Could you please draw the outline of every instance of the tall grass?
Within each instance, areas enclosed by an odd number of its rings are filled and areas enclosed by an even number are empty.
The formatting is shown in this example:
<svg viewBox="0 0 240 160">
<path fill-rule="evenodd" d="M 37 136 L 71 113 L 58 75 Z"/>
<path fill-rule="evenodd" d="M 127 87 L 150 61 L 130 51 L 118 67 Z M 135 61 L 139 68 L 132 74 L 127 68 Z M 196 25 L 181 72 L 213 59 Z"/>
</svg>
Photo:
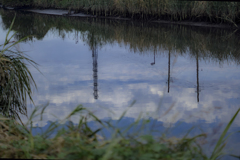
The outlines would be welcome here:
<svg viewBox="0 0 240 160">
<path fill-rule="evenodd" d="M 155 137 L 151 135 L 144 135 L 136 134 L 129 138 L 122 136 L 123 131 L 117 128 L 114 128 L 114 133 L 110 139 L 106 139 L 100 136 L 98 132 L 107 127 L 106 123 L 100 120 L 85 108 L 79 105 L 65 118 L 61 122 L 65 122 L 73 116 L 79 115 L 79 123 L 75 126 L 70 120 L 66 128 L 56 129 L 61 125 L 54 121 L 43 134 L 39 135 L 33 136 L 29 128 L 25 127 L 32 123 L 33 118 L 37 115 L 43 115 L 46 107 L 40 108 L 36 108 L 33 112 L 25 126 L 19 124 L 15 121 L 4 117 L 0 117 L 0 158 L 24 159 L 28 158 L 33 159 L 33 158 L 40 159 L 72 159 L 95 160 L 144 160 L 148 159 L 155 160 L 173 160 L 171 159 L 178 160 L 187 159 L 216 160 L 227 154 L 223 152 L 225 142 L 229 136 L 226 136 L 229 129 L 238 114 L 240 110 L 238 110 L 230 121 L 221 135 L 210 157 L 209 157 L 202 152 L 202 148 L 199 144 L 199 138 L 207 136 L 205 134 L 201 134 L 194 137 L 185 136 L 181 139 L 175 140 L 163 136 Z M 89 127 L 88 122 L 89 117 L 90 119 L 98 123 L 99 128 L 94 130 Z M 139 122 L 135 122 L 128 125 L 136 126 Z M 48 136 L 52 134 L 56 132 L 55 136 L 51 138 Z"/>
<path fill-rule="evenodd" d="M 32 93 L 32 86 L 36 87 L 34 80 L 27 66 L 28 64 L 32 65 L 36 67 L 36 63 L 30 59 L 18 50 L 12 48 L 16 45 L 22 41 L 27 38 L 21 39 L 17 41 L 14 41 L 13 38 L 16 33 L 14 33 L 10 36 L 10 32 L 14 24 L 14 20 L 13 20 L 7 33 L 4 44 L 1 45 L 0 54 L 0 91 L 1 95 L 0 96 L 0 113 L 5 116 L 19 119 L 18 113 L 25 115 L 27 115 L 27 99 L 29 98 L 33 102 L 31 97 Z"/>
<path fill-rule="evenodd" d="M 178 21 L 184 20 L 201 21 L 208 21 L 216 23 L 239 23 L 240 3 L 236 2 L 232 2 L 200 1 L 192 1 L 170 0 L 27 0 L 23 1 L 17 0 L 0 0 L 0 3 L 7 5 L 15 6 L 29 6 L 29 5 L 37 7 L 46 8 L 58 8 L 67 9 L 71 8 L 77 12 L 81 11 L 87 13 L 102 16 L 117 16 L 148 20 L 157 19 L 164 19 Z"/>
</svg>

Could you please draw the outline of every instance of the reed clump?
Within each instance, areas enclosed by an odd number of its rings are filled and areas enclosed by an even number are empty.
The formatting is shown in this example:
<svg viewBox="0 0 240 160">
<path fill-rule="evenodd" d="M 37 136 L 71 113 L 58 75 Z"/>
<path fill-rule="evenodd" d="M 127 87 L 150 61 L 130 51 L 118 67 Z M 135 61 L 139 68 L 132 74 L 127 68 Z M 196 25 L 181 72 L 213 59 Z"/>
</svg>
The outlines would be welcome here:
<svg viewBox="0 0 240 160">
<path fill-rule="evenodd" d="M 1 3 L 5 5 L 18 6 L 20 5 L 25 6 L 29 6 L 41 8 L 47 8 L 68 9 L 75 10 L 75 12 L 82 12 L 99 16 L 107 17 L 110 16 L 117 16 L 130 18 L 134 19 L 151 20 L 163 19 L 167 20 L 178 21 L 186 20 L 197 21 L 207 21 L 215 23 L 228 23 L 235 24 L 239 22 L 240 3 L 236 2 L 204 1 L 191 1 L 169 0 L 26 0 L 22 1 L 18 0 L 14 0 L 15 3 L 12 4 L 13 0 L 0 0 L 0 4 Z"/>
<path fill-rule="evenodd" d="M 64 119 L 60 122 L 64 122 L 73 116 L 79 115 L 79 123 L 75 126 L 70 120 L 66 128 L 58 129 L 60 123 L 53 122 L 45 132 L 35 136 L 31 133 L 32 127 L 24 127 L 32 124 L 32 119 L 38 114 L 42 115 L 46 107 L 47 106 L 43 106 L 39 114 L 38 112 L 40 108 L 35 109 L 26 125 L 21 125 L 16 121 L 0 116 L 0 158 L 25 159 L 72 159 L 95 160 L 134 160 L 132 159 L 141 160 L 149 159 L 154 160 L 190 159 L 213 160 L 218 159 L 224 155 L 223 151 L 228 135 L 227 133 L 230 127 L 240 110 L 240 108 L 235 114 L 224 130 L 215 146 L 215 147 L 210 157 L 206 156 L 202 151 L 201 145 L 199 145 L 199 140 L 207 135 L 202 134 L 189 138 L 187 135 L 180 139 L 172 138 L 167 138 L 164 136 L 155 137 L 151 135 L 144 135 L 136 134 L 133 136 L 128 137 L 122 136 L 123 134 L 122 130 L 114 127 L 114 133 L 111 138 L 105 139 L 99 134 L 102 129 L 107 127 L 106 123 L 100 120 L 85 108 L 79 105 Z M 99 124 L 97 129 L 91 129 L 88 124 L 88 118 Z M 129 125 L 135 127 L 139 122 L 137 121 Z M 57 133 L 52 137 L 48 137 L 54 133 Z"/>
<path fill-rule="evenodd" d="M 21 39 L 16 41 L 11 39 L 17 34 L 13 33 L 10 37 L 11 30 L 14 23 L 14 19 L 7 33 L 4 44 L 0 45 L 0 94 L 1 92 L 0 101 L 0 114 L 8 117 L 15 118 L 20 120 L 18 113 L 27 116 L 27 100 L 28 98 L 33 102 L 31 97 L 32 93 L 32 87 L 36 87 L 35 82 L 27 66 L 28 64 L 33 65 L 35 68 L 37 64 L 26 56 L 24 53 L 14 48 L 17 44 L 25 40 L 27 37 Z"/>
</svg>

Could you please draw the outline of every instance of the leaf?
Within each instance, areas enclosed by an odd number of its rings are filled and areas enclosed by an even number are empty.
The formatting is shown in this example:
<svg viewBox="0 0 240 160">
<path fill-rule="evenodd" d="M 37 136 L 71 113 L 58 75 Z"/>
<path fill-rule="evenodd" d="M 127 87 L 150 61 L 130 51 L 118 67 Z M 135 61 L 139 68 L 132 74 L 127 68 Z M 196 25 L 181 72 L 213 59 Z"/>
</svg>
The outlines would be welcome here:
<svg viewBox="0 0 240 160">
<path fill-rule="evenodd" d="M 224 137 L 226 136 L 227 132 L 235 119 L 238 114 L 240 110 L 240 107 L 235 114 L 227 125 L 220 137 L 215 147 L 213 152 L 212 153 L 211 157 L 210 158 L 211 160 L 215 159 L 219 156 L 219 152 L 221 152 L 223 148 L 223 145 L 220 144 L 224 143 L 224 139 L 225 141 Z"/>
</svg>

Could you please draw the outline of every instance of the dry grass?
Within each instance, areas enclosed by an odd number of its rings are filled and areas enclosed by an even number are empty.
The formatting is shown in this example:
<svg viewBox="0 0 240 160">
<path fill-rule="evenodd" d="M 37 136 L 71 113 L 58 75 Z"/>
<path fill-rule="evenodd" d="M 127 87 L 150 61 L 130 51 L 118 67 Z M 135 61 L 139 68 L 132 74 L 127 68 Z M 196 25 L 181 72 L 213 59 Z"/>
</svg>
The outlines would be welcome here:
<svg viewBox="0 0 240 160">
<path fill-rule="evenodd" d="M 117 16 L 148 20 L 157 19 L 164 19 L 178 21 L 186 20 L 199 21 L 209 21 L 215 23 L 230 23 L 234 24 L 239 22 L 240 3 L 236 2 L 197 1 L 190 1 L 168 0 L 27 0 L 23 1 L 17 0 L 0 0 L 0 3 L 7 5 L 16 6 L 27 6 L 49 8 L 56 8 L 71 9 L 77 12 L 81 11 L 86 13 L 103 16 Z"/>
</svg>

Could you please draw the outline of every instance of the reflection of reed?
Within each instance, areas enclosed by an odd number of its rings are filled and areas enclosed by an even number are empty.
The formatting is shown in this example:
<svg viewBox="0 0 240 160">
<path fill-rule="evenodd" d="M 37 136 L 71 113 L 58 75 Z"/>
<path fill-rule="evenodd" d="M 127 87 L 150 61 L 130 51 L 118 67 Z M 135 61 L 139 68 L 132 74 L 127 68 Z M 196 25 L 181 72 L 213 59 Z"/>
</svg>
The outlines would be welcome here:
<svg viewBox="0 0 240 160">
<path fill-rule="evenodd" d="M 119 43 L 128 46 L 131 51 L 140 54 L 154 54 L 154 61 L 150 65 L 155 65 L 155 58 L 156 54 L 165 54 L 165 52 L 155 52 L 158 51 L 171 50 L 168 55 L 169 59 L 168 66 L 168 92 L 170 92 L 171 70 L 171 56 L 176 52 L 181 56 L 188 56 L 196 60 L 197 74 L 197 85 L 196 89 L 197 95 L 197 99 L 199 102 L 199 95 L 201 88 L 199 85 L 199 62 L 200 60 L 222 63 L 225 61 L 233 61 L 237 64 L 240 64 L 240 56 L 239 52 L 240 48 L 239 41 L 239 36 L 240 32 L 235 30 L 235 31 L 223 29 L 211 28 L 199 28 L 176 25 L 163 25 L 140 23 L 135 22 L 131 23 L 124 21 L 93 19 L 82 19 L 71 17 L 57 17 L 45 15 L 18 13 L 18 17 L 13 28 L 17 33 L 16 38 L 19 39 L 27 35 L 31 34 L 38 39 L 42 39 L 50 29 L 55 36 L 62 36 L 62 33 L 70 33 L 76 30 L 76 43 L 78 42 L 78 38 L 88 44 L 93 53 L 93 77 L 95 86 L 94 89 L 94 97 L 98 97 L 97 78 L 97 50 L 96 46 L 102 47 L 100 46 L 107 44 Z M 10 26 L 14 11 L 6 11 L 0 10 L 2 17 L 3 26 L 6 30 Z M 32 38 L 27 39 L 32 41 Z"/>
<path fill-rule="evenodd" d="M 93 82 L 94 82 L 93 84 L 94 88 L 94 92 L 93 94 L 95 99 L 98 99 L 98 65 L 97 61 L 98 57 L 97 48 L 95 45 L 93 50 L 92 48 L 93 67 Z"/>
<path fill-rule="evenodd" d="M 154 48 L 154 62 L 151 63 L 151 65 L 155 65 L 155 56 L 156 52 L 155 54 L 156 50 Z"/>
<path fill-rule="evenodd" d="M 89 38 L 88 45 L 90 45 L 90 49 L 92 50 L 93 68 L 93 91 L 94 99 L 98 99 L 99 95 L 98 97 L 98 57 L 97 46 L 98 44 L 95 38 L 95 32 L 91 32 L 93 33 L 89 33 L 88 36 Z"/>
<path fill-rule="evenodd" d="M 171 55 L 170 51 L 169 49 L 168 63 L 168 94 L 170 90 L 170 69 L 171 61 L 170 60 L 171 56 L 170 53 Z"/>
<path fill-rule="evenodd" d="M 198 54 L 197 52 L 196 59 L 196 66 L 197 80 L 197 102 L 199 102 L 199 91 L 200 93 L 199 84 L 199 65 Z"/>
<path fill-rule="evenodd" d="M 95 38 L 99 46 L 109 43 L 119 42 L 117 43 L 128 45 L 131 50 L 140 54 L 146 54 L 150 53 L 153 54 L 153 49 L 162 50 L 170 48 L 174 51 L 175 50 L 181 55 L 189 55 L 195 59 L 196 53 L 197 51 L 199 54 L 199 60 L 212 60 L 220 63 L 225 60 L 233 60 L 237 63 L 240 63 L 240 56 L 239 52 L 240 48 L 239 41 L 239 31 L 235 31 L 213 28 L 199 28 L 185 26 L 148 24 L 130 23 L 123 21 L 94 19 L 81 19 L 74 17 L 56 17 L 45 15 L 18 13 L 18 20 L 17 18 L 13 29 L 17 31 L 17 39 L 29 35 L 33 35 L 38 39 L 42 39 L 48 31 L 51 29 L 53 33 L 59 36 L 63 35 L 58 35 L 58 31 L 72 32 L 73 29 L 79 31 L 79 38 L 84 41 L 89 41 L 89 37 L 86 36 L 86 32 L 90 33 L 95 32 Z M 0 10 L 1 15 L 3 15 L 2 19 L 4 28 L 8 28 L 10 26 L 13 15 L 13 11 L 8 12 Z M 164 52 L 159 52 L 156 54 L 161 54 Z M 25 25 L 30 24 L 32 25 Z"/>
<path fill-rule="evenodd" d="M 106 44 L 111 44 L 115 42 L 129 46 L 130 50 L 140 54 L 154 53 L 153 50 L 164 50 L 170 48 L 176 51 L 181 55 L 187 55 L 195 59 L 196 53 L 199 52 L 199 60 L 211 60 L 220 63 L 226 60 L 232 60 L 239 64 L 240 62 L 240 56 L 239 52 L 240 48 L 239 41 L 239 31 L 235 31 L 213 28 L 198 28 L 185 26 L 171 25 L 159 25 L 155 24 L 147 25 L 149 24 L 130 23 L 123 21 L 118 21 L 95 19 L 81 19 L 73 17 L 65 18 L 67 17 L 56 17 L 45 15 L 18 13 L 18 18 L 13 29 L 17 31 L 17 38 L 20 38 L 30 34 L 41 40 L 50 29 L 55 36 L 62 36 L 59 31 L 71 32 L 74 30 L 79 31 L 79 37 L 82 41 L 89 42 L 90 37 L 85 34 L 95 32 L 94 37 L 99 46 Z M 1 15 L 3 15 L 2 19 L 4 28 L 8 28 L 10 26 L 13 15 L 12 11 L 8 12 L 0 10 Z M 164 54 L 164 52 L 158 52 L 155 54 Z M 27 26 L 26 24 L 32 24 Z"/>
</svg>

